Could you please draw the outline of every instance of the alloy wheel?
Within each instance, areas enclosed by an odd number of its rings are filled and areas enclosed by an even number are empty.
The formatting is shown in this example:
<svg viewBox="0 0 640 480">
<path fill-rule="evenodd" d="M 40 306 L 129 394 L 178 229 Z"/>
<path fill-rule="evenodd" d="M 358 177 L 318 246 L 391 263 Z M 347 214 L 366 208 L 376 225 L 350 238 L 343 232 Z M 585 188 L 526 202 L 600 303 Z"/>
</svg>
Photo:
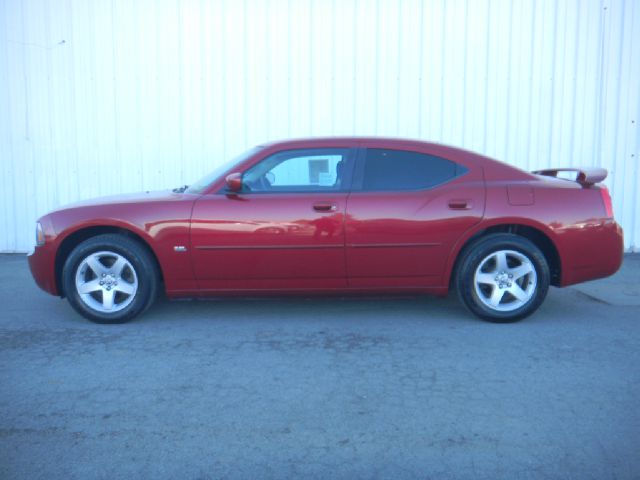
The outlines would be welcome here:
<svg viewBox="0 0 640 480">
<path fill-rule="evenodd" d="M 493 310 L 504 312 L 516 310 L 529 302 L 536 292 L 537 276 L 535 268 L 532 262 L 526 255 L 514 250 L 498 250 L 486 256 L 479 264 L 474 275 L 474 289 L 479 300 L 487 307 Z"/>
<path fill-rule="evenodd" d="M 119 311 L 127 307 L 134 300 L 138 287 L 138 278 L 135 270 L 131 263 L 123 256 L 115 252 L 106 250 L 92 253 L 83 259 L 76 268 L 75 285 L 78 295 L 87 306 L 96 311 L 103 313 L 111 313 Z"/>
</svg>

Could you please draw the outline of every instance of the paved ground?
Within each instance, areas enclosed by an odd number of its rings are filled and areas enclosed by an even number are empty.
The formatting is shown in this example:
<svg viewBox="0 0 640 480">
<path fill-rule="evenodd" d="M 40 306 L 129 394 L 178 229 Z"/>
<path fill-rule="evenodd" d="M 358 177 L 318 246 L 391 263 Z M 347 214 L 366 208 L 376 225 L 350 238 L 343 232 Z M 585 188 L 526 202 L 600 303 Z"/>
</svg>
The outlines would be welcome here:
<svg viewBox="0 0 640 480">
<path fill-rule="evenodd" d="M 640 319 L 638 303 L 619 301 L 605 292 L 640 282 L 640 256 L 628 257 L 620 275 L 585 287 L 586 291 L 553 289 L 539 314 L 516 325 L 491 325 L 471 318 L 455 299 L 397 299 L 233 300 L 198 302 L 161 302 L 137 322 L 119 326 L 96 326 L 77 316 L 65 302 L 40 292 L 30 279 L 24 257 L 0 255 L 0 477 L 33 479 L 114 478 L 194 479 L 215 478 L 532 478 L 640 478 Z"/>
</svg>

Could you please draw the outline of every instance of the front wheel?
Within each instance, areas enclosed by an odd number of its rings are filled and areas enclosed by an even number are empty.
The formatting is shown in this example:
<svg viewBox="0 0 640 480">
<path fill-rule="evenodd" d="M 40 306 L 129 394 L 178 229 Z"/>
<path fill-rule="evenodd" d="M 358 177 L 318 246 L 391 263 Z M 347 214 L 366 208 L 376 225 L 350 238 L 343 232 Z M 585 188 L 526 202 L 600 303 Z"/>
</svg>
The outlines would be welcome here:
<svg viewBox="0 0 640 480">
<path fill-rule="evenodd" d="M 517 321 L 533 313 L 541 304 L 546 296 L 550 281 L 549 267 L 543 254 L 538 247 L 526 238 L 511 234 L 493 234 L 479 239 L 464 250 L 457 269 L 456 286 L 460 299 L 472 313 L 485 320 L 501 323 Z"/>
<path fill-rule="evenodd" d="M 93 237 L 81 243 L 71 253 L 63 266 L 62 279 L 64 291 L 72 307 L 86 318 L 97 323 L 122 323 L 130 320 L 148 308 L 155 298 L 158 286 L 158 275 L 154 260 L 146 248 L 134 240 L 121 235 L 107 234 Z"/>
</svg>

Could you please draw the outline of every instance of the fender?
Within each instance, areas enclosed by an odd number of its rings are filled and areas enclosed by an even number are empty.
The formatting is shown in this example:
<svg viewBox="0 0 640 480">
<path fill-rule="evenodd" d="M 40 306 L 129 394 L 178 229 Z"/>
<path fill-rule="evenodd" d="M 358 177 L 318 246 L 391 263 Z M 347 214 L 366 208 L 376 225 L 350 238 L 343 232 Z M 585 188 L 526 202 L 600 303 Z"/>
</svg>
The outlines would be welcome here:
<svg viewBox="0 0 640 480">
<path fill-rule="evenodd" d="M 108 218 L 98 218 L 78 224 L 75 224 L 68 226 L 63 230 L 59 232 L 54 228 L 56 236 L 55 241 L 58 245 L 65 241 L 70 236 L 77 232 L 87 229 L 97 227 L 116 228 L 128 231 L 143 239 L 144 241 L 154 253 L 157 257 L 158 253 L 155 249 L 152 236 L 142 227 L 133 223 L 118 219 Z"/>
<path fill-rule="evenodd" d="M 190 259 L 190 244 L 189 235 L 191 208 L 195 196 L 181 201 L 164 202 L 151 208 L 143 204 L 128 204 L 126 210 L 120 205 L 105 205 L 88 209 L 77 208 L 58 211 L 51 214 L 51 222 L 55 235 L 52 246 L 57 250 L 66 239 L 80 231 L 93 228 L 111 228 L 124 230 L 130 232 L 145 242 L 157 260 L 163 277 L 166 291 L 169 295 L 172 291 L 189 290 L 197 290 Z M 95 215 L 98 208 L 102 211 Z"/>
</svg>

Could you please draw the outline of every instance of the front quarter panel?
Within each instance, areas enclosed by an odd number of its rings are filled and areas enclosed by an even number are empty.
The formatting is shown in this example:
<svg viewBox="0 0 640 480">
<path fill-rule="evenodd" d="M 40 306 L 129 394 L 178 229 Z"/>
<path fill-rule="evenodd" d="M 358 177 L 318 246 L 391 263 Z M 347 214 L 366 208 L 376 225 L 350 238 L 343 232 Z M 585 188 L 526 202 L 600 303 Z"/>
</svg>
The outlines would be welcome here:
<svg viewBox="0 0 640 480">
<path fill-rule="evenodd" d="M 50 248 L 57 250 L 67 238 L 83 229 L 94 227 L 114 227 L 127 230 L 139 236 L 150 248 L 158 260 L 167 293 L 184 290 L 195 290 L 195 283 L 189 257 L 190 251 L 189 239 L 190 217 L 193 204 L 198 195 L 190 194 L 177 194 L 152 202 L 99 204 L 81 207 L 65 209 L 50 214 L 51 222 L 55 237 Z M 186 247 L 186 251 L 175 251 L 176 246 Z"/>
</svg>

